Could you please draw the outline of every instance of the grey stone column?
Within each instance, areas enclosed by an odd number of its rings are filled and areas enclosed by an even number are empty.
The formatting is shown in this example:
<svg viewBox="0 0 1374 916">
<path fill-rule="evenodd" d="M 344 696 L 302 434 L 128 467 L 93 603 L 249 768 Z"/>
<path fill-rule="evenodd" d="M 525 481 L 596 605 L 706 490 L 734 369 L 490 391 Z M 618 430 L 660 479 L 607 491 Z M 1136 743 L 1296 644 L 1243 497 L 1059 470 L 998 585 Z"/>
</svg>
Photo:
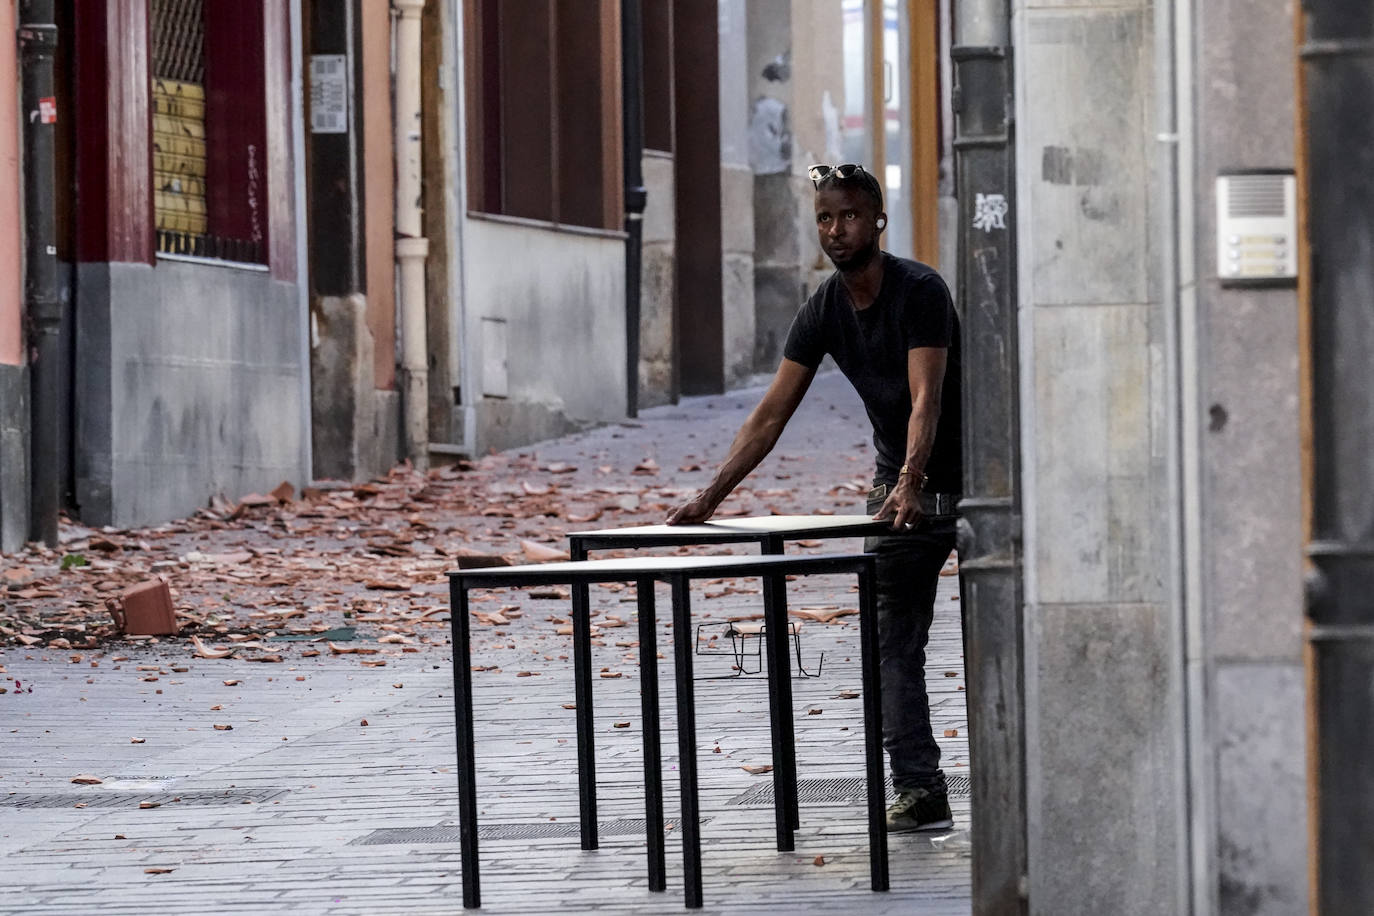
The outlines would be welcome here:
<svg viewBox="0 0 1374 916">
<path fill-rule="evenodd" d="M 1015 4 L 1021 401 L 1025 558 L 1027 808 L 1030 909 L 1033 914 L 1102 913 L 1147 916 L 1176 910 L 1186 888 L 1179 845 L 1186 833 L 1177 784 L 1181 768 L 1178 646 L 1169 586 L 1171 538 L 1161 311 L 1151 197 L 1154 135 L 1152 9 L 1146 2 L 1041 6 L 1019 0 Z"/>
<path fill-rule="evenodd" d="M 754 175 L 752 189 L 755 237 L 754 292 L 756 319 L 752 358 L 754 372 L 772 372 L 777 367 L 785 334 L 804 294 L 799 278 L 801 250 L 799 221 L 797 217 L 799 190 L 793 175 L 794 65 L 807 63 L 794 60 L 792 11 L 790 0 L 764 0 L 748 4 L 748 126 L 749 160 Z"/>
</svg>

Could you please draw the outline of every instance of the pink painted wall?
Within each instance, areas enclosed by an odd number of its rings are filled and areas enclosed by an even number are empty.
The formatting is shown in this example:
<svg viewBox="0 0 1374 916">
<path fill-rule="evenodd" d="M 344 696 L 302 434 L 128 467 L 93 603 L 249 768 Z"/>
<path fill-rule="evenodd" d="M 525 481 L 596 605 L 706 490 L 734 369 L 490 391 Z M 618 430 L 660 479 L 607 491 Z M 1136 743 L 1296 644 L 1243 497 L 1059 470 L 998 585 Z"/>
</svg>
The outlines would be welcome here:
<svg viewBox="0 0 1374 916">
<path fill-rule="evenodd" d="M 19 163 L 18 70 L 16 44 L 12 39 L 16 28 L 14 3 L 0 1 L 0 35 L 7 39 L 0 42 L 0 363 L 15 365 L 23 363 L 21 308 L 22 302 Z"/>
</svg>

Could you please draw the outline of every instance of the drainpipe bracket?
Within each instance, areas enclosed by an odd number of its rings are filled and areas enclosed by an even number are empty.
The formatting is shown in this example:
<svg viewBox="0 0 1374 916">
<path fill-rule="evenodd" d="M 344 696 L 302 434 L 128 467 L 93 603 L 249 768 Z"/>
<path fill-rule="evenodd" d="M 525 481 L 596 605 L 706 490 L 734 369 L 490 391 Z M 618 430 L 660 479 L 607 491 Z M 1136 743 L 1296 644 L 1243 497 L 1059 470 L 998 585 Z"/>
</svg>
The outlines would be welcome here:
<svg viewBox="0 0 1374 916">
<path fill-rule="evenodd" d="M 429 241 L 426 237 L 398 237 L 395 241 L 395 252 L 397 260 L 422 259 L 428 257 Z"/>
</svg>

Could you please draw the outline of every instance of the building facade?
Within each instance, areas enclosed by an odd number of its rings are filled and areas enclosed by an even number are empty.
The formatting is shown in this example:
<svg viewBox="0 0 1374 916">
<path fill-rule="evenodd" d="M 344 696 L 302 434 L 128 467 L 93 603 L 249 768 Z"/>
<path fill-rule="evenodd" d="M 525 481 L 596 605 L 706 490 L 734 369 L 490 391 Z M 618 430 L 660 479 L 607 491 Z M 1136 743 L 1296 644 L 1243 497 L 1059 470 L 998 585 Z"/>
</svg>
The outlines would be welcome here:
<svg viewBox="0 0 1374 916">
<path fill-rule="evenodd" d="M 447 347 L 431 347 L 431 372 L 446 377 L 453 397 L 447 441 L 470 454 L 525 443 L 623 417 L 628 405 L 670 404 L 683 395 L 724 391 L 775 369 L 792 315 L 827 270 L 815 239 L 807 164 L 853 160 L 868 162 L 889 188 L 892 250 L 938 262 L 940 197 L 950 195 L 948 138 L 941 129 L 939 54 L 949 17 L 919 15 L 925 3 L 719 2 L 712 17 L 675 0 L 641 0 L 637 33 L 625 35 L 619 3 L 576 4 L 491 0 L 441 14 L 451 39 L 438 53 L 454 55 L 426 85 L 463 86 L 455 97 L 435 92 L 436 124 L 458 142 L 457 183 L 446 197 L 447 317 L 431 315 L 430 328 L 447 333 Z M 642 263 L 636 277 L 626 278 L 623 55 L 625 40 L 637 41 L 642 59 Z M 638 284 L 638 315 L 625 311 L 626 284 Z M 501 253 L 530 252 L 521 270 Z M 904 140 L 918 114 L 920 143 Z M 452 144 L 426 145 L 440 157 Z M 432 393 L 436 419 L 445 405 Z M 925 99 L 919 113 L 907 98 Z M 920 167 L 907 164 L 920 151 Z"/>
<path fill-rule="evenodd" d="M 967 591 L 974 773 L 993 771 L 997 798 L 975 792 L 974 898 L 977 911 L 1049 913 L 1272 913 L 1365 911 L 1357 883 L 1325 884 L 1319 909 L 1316 891 L 1327 863 L 1346 861 L 1357 831 L 1331 830 L 1316 820 L 1323 744 L 1306 740 L 1315 720 L 1304 605 L 1306 499 L 1312 494 L 1311 453 L 1304 445 L 1310 389 L 1302 282 L 1314 282 L 1300 258 L 1301 118 L 1296 6 L 1210 2 L 1055 3 L 960 0 L 955 58 L 961 69 L 962 267 L 965 319 L 992 332 L 972 335 L 965 352 L 966 415 L 981 434 L 968 454 L 966 477 L 1005 476 L 1009 485 L 969 510 L 978 542 L 1000 545 L 960 559 L 968 578 L 983 584 L 994 569 L 1009 576 L 1006 590 Z M 1357 779 L 1341 777 L 1342 803 L 1366 811 Z M 987 402 L 1006 400 L 1015 408 L 989 424 Z M 1001 171 L 985 168 L 987 150 L 1005 150 Z M 983 324 L 984 311 L 998 311 L 1000 324 Z M 1009 274 L 988 266 L 1010 257 Z"/>
<path fill-rule="evenodd" d="M 1288 219 L 1303 206 L 1305 125 L 1364 124 L 1362 77 L 1302 92 L 1298 68 L 1368 56 L 1369 5 L 1343 0 L 1258 5 L 1234 0 L 717 0 L 75 0 L 57 5 L 55 201 L 66 371 L 53 452 L 33 455 L 24 297 L 20 81 L 13 43 L 0 47 L 0 550 L 15 550 L 33 529 L 28 490 L 35 467 L 59 469 L 63 508 L 86 525 L 158 523 L 284 481 L 367 478 L 408 459 L 417 466 L 541 441 L 688 395 L 724 391 L 775 369 L 791 315 L 828 268 L 816 244 L 806 164 L 862 161 L 887 189 L 888 249 L 935 264 L 957 289 L 966 335 L 966 516 L 973 530 L 963 565 L 975 796 L 974 895 L 980 913 L 1297 913 L 1318 897 L 1335 913 L 1359 874 L 1326 868 L 1334 848 L 1368 849 L 1352 814 L 1374 810 L 1369 780 L 1318 727 L 1366 701 L 1368 621 L 1354 613 L 1314 627 L 1302 615 L 1329 595 L 1303 586 L 1312 566 L 1369 555 L 1367 440 L 1328 454 L 1310 448 L 1310 434 L 1346 421 L 1311 386 L 1343 381 L 1337 407 L 1356 414 L 1371 386 L 1357 320 L 1330 318 L 1369 288 L 1357 265 L 1323 288 L 1306 265 L 1368 229 L 1365 197 L 1342 198 L 1336 158 L 1364 164 L 1367 148 L 1335 148 L 1312 175 L 1334 212 L 1305 213 L 1329 242 L 1314 255 L 1295 228 L 1300 271 L 1245 283 L 1253 238 L 1222 228 L 1229 218 Z M 626 85 L 642 91 L 642 131 L 626 131 Z M 646 194 L 641 219 L 625 156 L 637 157 Z M 1323 473 L 1343 484 L 1345 499 L 1314 493 Z M 16 3 L 3 2 L 0 34 L 16 27 Z M 623 63 L 634 46 L 644 67 L 628 82 Z M 1342 357 L 1313 367 L 1313 341 Z M 1260 188 L 1233 208 L 1230 188 Z M 1303 552 L 1313 524 L 1329 537 Z"/>
<path fill-rule="evenodd" d="M 730 388 L 775 368 L 790 317 L 826 268 L 814 240 L 807 163 L 859 158 L 887 181 L 893 250 L 913 254 L 912 225 L 936 218 L 938 186 L 913 205 L 905 154 L 891 150 L 910 129 L 912 3 L 720 2 L 713 17 L 673 0 L 642 0 L 636 34 L 624 34 L 621 2 L 269 0 L 243 4 L 204 0 L 58 3 L 56 214 L 65 360 L 55 455 L 29 456 L 20 288 L 0 300 L 0 364 L 8 387 L 0 439 L 5 547 L 16 547 L 32 527 L 25 495 L 30 462 L 60 467 L 63 510 L 87 524 L 136 525 L 188 514 L 213 500 L 318 479 L 365 479 L 407 459 L 418 465 L 520 445 L 623 418 L 632 408 Z M 640 45 L 644 197 L 640 270 L 627 278 L 623 60 L 626 40 Z M 21 258 L 19 199 L 0 198 L 9 211 L 0 257 Z M 0 167 L 18 168 L 18 130 L 0 139 Z M 936 113 L 925 134 L 931 163 L 945 156 Z M 930 64 L 940 52 L 932 18 L 917 55 Z M 404 21 L 418 21 L 418 47 L 400 43 Z M 415 86 L 415 111 L 399 111 L 404 87 Z M 412 169 L 419 192 L 397 190 Z"/>
</svg>

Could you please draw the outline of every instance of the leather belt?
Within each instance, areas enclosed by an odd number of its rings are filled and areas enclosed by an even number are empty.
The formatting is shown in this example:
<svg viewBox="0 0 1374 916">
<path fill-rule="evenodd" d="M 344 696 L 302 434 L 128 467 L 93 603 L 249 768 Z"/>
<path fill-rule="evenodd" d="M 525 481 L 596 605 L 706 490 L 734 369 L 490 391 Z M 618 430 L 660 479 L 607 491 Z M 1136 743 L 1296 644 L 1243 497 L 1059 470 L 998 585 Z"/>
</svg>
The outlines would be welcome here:
<svg viewBox="0 0 1374 916">
<path fill-rule="evenodd" d="M 919 500 L 922 512 L 925 516 L 952 516 L 957 514 L 958 503 L 962 495 L 950 493 L 931 493 L 922 491 L 919 495 Z M 868 499 L 885 499 L 893 486 L 885 483 L 874 486 L 868 493 Z"/>
</svg>

